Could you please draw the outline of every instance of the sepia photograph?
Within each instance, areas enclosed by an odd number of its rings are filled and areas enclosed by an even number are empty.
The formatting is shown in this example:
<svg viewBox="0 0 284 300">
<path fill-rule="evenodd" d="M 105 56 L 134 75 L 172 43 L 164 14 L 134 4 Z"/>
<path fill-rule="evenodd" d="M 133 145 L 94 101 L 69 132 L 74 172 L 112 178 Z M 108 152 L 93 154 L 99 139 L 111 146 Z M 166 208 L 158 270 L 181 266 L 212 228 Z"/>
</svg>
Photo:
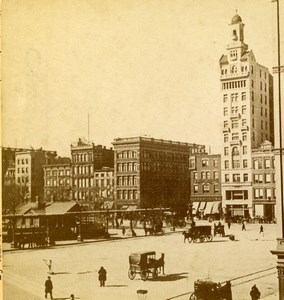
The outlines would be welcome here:
<svg viewBox="0 0 284 300">
<path fill-rule="evenodd" d="M 133 300 L 284 300 L 284 190 L 283 159 L 284 119 L 282 115 L 284 104 L 284 0 L 275 0 L 2 0 L 1 11 L 1 209 L 2 218 L 1 239 L 0 298 L 6 300 L 39 300 L 44 299 L 65 300 Z"/>
</svg>

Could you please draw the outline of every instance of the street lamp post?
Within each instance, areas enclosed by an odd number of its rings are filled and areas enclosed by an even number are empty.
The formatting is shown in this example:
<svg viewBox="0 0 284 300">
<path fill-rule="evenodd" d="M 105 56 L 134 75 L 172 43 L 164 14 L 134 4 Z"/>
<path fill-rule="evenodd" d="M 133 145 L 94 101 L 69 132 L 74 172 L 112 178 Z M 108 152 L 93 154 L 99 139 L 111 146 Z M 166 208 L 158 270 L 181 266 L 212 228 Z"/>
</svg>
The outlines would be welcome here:
<svg viewBox="0 0 284 300">
<path fill-rule="evenodd" d="M 274 255 L 277 255 L 278 261 L 277 259 L 277 264 L 279 287 L 279 300 L 284 299 L 284 234 L 283 219 L 284 215 L 283 210 L 284 210 L 283 201 L 283 168 L 282 145 L 282 125 L 281 104 L 282 106 L 281 99 L 281 74 L 282 70 L 280 58 L 280 29 L 279 6 L 279 0 L 275 0 L 271 1 L 277 3 L 277 49 L 278 65 L 275 69 L 275 73 L 278 73 L 278 99 L 279 103 L 278 107 L 279 117 L 279 142 L 280 176 L 280 196 L 279 203 L 281 208 L 280 211 L 280 220 L 278 219 L 279 224 L 281 227 L 281 238 L 277 238 L 277 249 L 270 252 Z"/>
</svg>

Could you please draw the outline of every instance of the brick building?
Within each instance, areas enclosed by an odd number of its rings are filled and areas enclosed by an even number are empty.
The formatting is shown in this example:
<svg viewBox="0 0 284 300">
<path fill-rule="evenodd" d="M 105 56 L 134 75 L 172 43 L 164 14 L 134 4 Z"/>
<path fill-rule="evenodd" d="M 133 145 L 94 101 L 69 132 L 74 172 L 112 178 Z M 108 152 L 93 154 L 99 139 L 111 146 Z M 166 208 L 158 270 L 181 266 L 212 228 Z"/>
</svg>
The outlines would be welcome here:
<svg viewBox="0 0 284 300">
<path fill-rule="evenodd" d="M 187 206 L 190 200 L 189 157 L 192 154 L 198 152 L 205 152 L 205 146 L 196 144 L 184 143 L 152 138 L 140 137 L 134 137 L 132 138 L 118 138 L 113 141 L 115 155 L 114 164 L 115 190 L 115 197 L 118 207 L 125 205 L 130 205 L 143 208 L 148 207 L 171 207 L 184 210 Z"/>
<path fill-rule="evenodd" d="M 80 139 L 75 143 L 71 144 L 71 153 L 72 175 L 72 187 L 73 199 L 81 202 L 82 203 L 90 204 L 95 201 L 94 178 L 94 171 L 102 168 L 103 167 L 108 167 L 113 168 L 114 162 L 114 153 L 112 148 L 108 149 L 100 145 L 95 145 L 94 143 L 90 143 Z"/>
<path fill-rule="evenodd" d="M 212 154 L 202 153 L 200 154 L 196 154 L 190 157 L 191 182 L 190 186 L 191 190 L 191 194 L 190 198 L 192 205 L 192 212 L 194 215 L 207 216 L 218 214 L 219 216 L 222 211 L 221 206 L 222 197 L 221 194 L 221 155 L 217 154 Z"/>
</svg>

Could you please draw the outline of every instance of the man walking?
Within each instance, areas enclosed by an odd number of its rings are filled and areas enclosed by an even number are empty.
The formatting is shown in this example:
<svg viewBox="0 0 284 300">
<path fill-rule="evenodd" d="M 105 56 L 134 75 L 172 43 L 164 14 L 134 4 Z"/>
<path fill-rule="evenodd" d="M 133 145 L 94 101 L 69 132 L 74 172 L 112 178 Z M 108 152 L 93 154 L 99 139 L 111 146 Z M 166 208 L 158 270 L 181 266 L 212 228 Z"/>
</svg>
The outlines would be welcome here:
<svg viewBox="0 0 284 300">
<path fill-rule="evenodd" d="M 105 286 L 106 276 L 107 272 L 106 271 L 102 266 L 99 271 L 98 270 L 100 285 L 100 287 L 104 287 Z"/>
<path fill-rule="evenodd" d="M 52 290 L 53 290 L 53 286 L 52 282 L 50 278 L 52 277 L 48 276 L 48 278 L 45 282 L 45 298 L 47 298 L 47 294 L 50 294 L 50 298 L 53 299 Z"/>
</svg>

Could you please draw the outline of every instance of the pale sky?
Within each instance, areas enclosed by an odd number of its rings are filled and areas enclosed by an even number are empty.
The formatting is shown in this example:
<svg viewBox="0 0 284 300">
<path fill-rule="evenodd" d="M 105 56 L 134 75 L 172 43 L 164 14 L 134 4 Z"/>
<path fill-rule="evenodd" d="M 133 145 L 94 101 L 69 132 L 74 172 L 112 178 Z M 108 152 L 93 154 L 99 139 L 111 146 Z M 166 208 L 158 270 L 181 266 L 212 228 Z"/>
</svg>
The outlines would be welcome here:
<svg viewBox="0 0 284 300">
<path fill-rule="evenodd" d="M 159 0 L 154 1 L 59 0 L 4 0 L 2 10 L 2 57 L 3 63 L 2 72 L 3 94 L 2 111 L 2 146 L 30 147 L 56 150 L 60 156 L 70 156 L 70 143 L 81 137 L 88 137 L 88 112 L 90 116 L 90 139 L 96 144 L 110 146 L 114 138 L 146 135 L 157 138 L 210 145 L 214 153 L 219 152 L 222 141 L 222 106 L 219 81 L 219 58 L 226 53 L 226 45 L 230 42 L 229 24 L 237 9 L 245 25 L 245 41 L 253 51 L 258 62 L 271 70 L 273 63 L 273 40 L 277 21 L 273 19 L 276 6 L 268 0 Z"/>
</svg>

